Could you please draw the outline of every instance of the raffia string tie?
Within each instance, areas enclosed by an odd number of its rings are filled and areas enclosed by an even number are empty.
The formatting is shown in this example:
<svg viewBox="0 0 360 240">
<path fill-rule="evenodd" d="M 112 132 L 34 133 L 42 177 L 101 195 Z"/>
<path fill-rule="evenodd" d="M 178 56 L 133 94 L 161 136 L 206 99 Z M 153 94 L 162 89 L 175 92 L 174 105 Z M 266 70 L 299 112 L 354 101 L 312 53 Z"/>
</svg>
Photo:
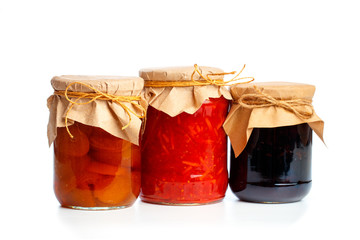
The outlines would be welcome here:
<svg viewBox="0 0 360 240">
<path fill-rule="evenodd" d="M 207 74 L 206 76 L 202 74 L 201 67 L 200 69 L 196 63 L 194 66 L 194 70 L 191 76 L 191 81 L 167 81 L 149 80 L 145 81 L 145 87 L 177 87 L 200 86 L 212 85 L 221 86 L 230 86 L 236 84 L 242 84 L 249 83 L 254 81 L 254 77 L 238 77 L 243 71 L 246 65 L 244 64 L 243 68 L 236 74 L 236 73 L 236 71 L 220 73 L 215 73 Z M 237 74 L 231 80 L 225 81 L 222 79 L 213 79 L 214 76 L 229 75 L 233 75 Z M 194 78 L 194 76 L 197 72 L 202 79 L 196 80 Z M 239 82 L 241 80 L 247 80 L 249 81 Z"/>
<path fill-rule="evenodd" d="M 139 104 L 140 99 L 141 100 L 140 96 L 118 96 L 102 92 L 91 86 L 87 84 L 79 82 L 73 82 L 66 87 L 65 91 L 55 91 L 54 94 L 57 95 L 64 96 L 71 104 L 66 112 L 65 119 L 65 123 L 66 129 L 70 137 L 73 138 L 73 136 L 70 131 L 68 127 L 68 115 L 74 105 L 82 105 L 89 104 L 97 100 L 101 100 L 114 102 L 120 105 L 125 111 L 129 118 L 128 124 L 122 127 L 122 130 L 126 129 L 130 124 L 131 120 L 132 120 L 131 113 L 137 117 L 141 119 L 145 118 L 146 114 L 146 110 Z M 73 84 L 78 84 L 86 87 L 94 91 L 93 93 L 81 92 L 77 92 L 69 91 L 69 89 Z M 135 112 L 123 103 L 130 103 L 130 104 L 139 110 L 140 110 L 141 114 Z M 91 100 L 84 102 L 77 102 L 83 98 Z M 76 98 L 74 101 L 69 98 Z"/>
<path fill-rule="evenodd" d="M 303 99 L 293 99 L 285 100 L 277 99 L 261 91 L 255 86 L 254 87 L 257 93 L 251 94 L 245 94 L 241 96 L 237 102 L 239 104 L 243 107 L 249 109 L 268 107 L 274 106 L 276 107 L 280 107 L 295 114 L 298 117 L 302 119 L 308 119 L 312 117 L 314 112 L 314 108 L 313 108 L 311 100 Z"/>
</svg>

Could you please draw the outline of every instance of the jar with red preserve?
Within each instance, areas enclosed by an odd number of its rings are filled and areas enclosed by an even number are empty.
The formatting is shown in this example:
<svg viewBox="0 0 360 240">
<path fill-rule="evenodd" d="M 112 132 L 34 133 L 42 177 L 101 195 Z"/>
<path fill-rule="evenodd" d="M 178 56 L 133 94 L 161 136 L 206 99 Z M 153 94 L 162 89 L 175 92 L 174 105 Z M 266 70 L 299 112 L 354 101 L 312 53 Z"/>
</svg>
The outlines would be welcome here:
<svg viewBox="0 0 360 240">
<path fill-rule="evenodd" d="M 54 144 L 54 189 L 56 197 L 63 207 L 78 209 L 95 210 L 101 210 L 121 208 L 131 206 L 139 196 L 141 179 L 141 162 L 139 142 L 139 136 L 142 123 L 141 119 L 145 114 L 145 103 L 139 95 L 143 87 L 143 79 L 136 77 L 82 76 L 62 76 L 53 78 L 51 82 L 55 92 L 48 100 L 48 106 L 50 110 L 50 116 L 48 128 L 49 145 Z"/>
<path fill-rule="evenodd" d="M 223 71 L 217 68 L 195 66 L 196 71 L 191 67 L 182 67 L 146 69 L 140 70 L 140 75 L 145 81 L 144 97 L 149 103 L 145 131 L 143 136 L 141 148 L 142 158 L 142 184 L 140 196 L 143 201 L 150 203 L 176 205 L 194 205 L 205 204 L 219 201 L 223 199 L 227 188 L 228 179 L 227 164 L 227 138 L 222 126 L 225 120 L 228 110 L 229 101 L 231 97 L 228 91 L 225 87 L 209 83 L 209 78 L 214 79 L 219 83 L 223 81 Z"/>
</svg>

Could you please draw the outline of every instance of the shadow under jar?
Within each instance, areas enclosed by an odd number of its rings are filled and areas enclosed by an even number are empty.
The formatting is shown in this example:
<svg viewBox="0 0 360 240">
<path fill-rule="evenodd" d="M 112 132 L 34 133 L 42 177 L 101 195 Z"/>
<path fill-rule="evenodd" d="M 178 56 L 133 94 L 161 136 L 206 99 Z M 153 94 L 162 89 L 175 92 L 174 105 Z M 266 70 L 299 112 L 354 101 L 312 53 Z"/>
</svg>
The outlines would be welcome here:
<svg viewBox="0 0 360 240">
<path fill-rule="evenodd" d="M 240 200 L 253 202 L 270 203 L 277 203 L 294 202 L 299 201 L 309 193 L 311 186 L 311 163 L 312 141 L 312 130 L 307 123 L 297 125 L 272 128 L 254 128 L 246 146 L 242 153 L 236 158 L 233 150 L 231 150 L 231 163 L 229 184 L 233 192 Z"/>
</svg>

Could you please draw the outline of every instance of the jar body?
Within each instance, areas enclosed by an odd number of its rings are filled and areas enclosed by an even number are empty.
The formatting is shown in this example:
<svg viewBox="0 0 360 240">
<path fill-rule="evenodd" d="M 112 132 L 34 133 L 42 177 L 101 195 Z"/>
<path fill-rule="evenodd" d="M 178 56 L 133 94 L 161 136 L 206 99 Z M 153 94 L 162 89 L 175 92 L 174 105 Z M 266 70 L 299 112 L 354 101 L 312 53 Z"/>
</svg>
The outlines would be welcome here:
<svg viewBox="0 0 360 240">
<path fill-rule="evenodd" d="M 172 117 L 150 106 L 148 110 L 147 121 L 142 143 L 142 184 L 140 197 L 143 201 L 152 203 L 178 205 L 193 205 L 204 204 L 219 201 L 224 197 L 227 187 L 228 178 L 227 167 L 227 140 L 226 135 L 222 127 L 226 117 L 228 109 L 228 101 L 224 97 L 206 100 L 200 108 L 193 114 L 182 113 L 174 117 Z"/>
<path fill-rule="evenodd" d="M 311 163 L 312 141 L 312 131 L 308 124 L 304 123 L 298 125 L 273 128 L 254 128 L 246 146 L 242 153 L 236 158 L 232 149 L 231 158 L 230 176 L 229 183 L 230 187 L 234 193 L 240 200 L 253 202 L 270 203 L 276 203 L 295 202 L 300 200 L 307 195 L 311 187 Z"/>
<path fill-rule="evenodd" d="M 140 172 L 141 166 L 140 147 L 137 146 L 127 141 L 116 137 L 99 128 L 89 126 L 76 122 L 68 128 L 75 138 L 71 139 L 65 127 L 57 128 L 57 136 L 54 142 L 54 189 L 56 197 L 62 206 L 75 209 L 102 210 L 120 208 L 130 206 L 134 203 L 140 192 Z"/>
</svg>

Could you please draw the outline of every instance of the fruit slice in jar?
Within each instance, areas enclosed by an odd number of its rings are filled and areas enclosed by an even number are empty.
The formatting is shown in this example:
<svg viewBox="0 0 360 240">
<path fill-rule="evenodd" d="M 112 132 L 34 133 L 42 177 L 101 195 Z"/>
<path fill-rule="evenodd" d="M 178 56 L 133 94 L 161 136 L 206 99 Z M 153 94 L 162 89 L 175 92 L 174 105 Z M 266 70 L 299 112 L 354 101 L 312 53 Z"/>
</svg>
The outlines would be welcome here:
<svg viewBox="0 0 360 240">
<path fill-rule="evenodd" d="M 67 162 L 62 162 L 55 159 L 55 164 L 54 187 L 55 193 L 57 198 L 62 206 L 68 207 L 73 206 L 92 207 L 96 205 L 95 204 L 91 191 L 78 189 L 76 176 L 73 170 L 73 166 L 76 162 L 81 161 L 85 158 L 86 160 L 86 155 L 82 157 L 75 157 L 67 156 Z"/>
<path fill-rule="evenodd" d="M 132 144 L 131 149 L 131 167 L 133 171 L 141 171 L 141 148 L 139 146 Z M 124 164 L 123 165 L 124 167 Z"/>
<path fill-rule="evenodd" d="M 123 158 L 127 158 L 127 154 L 131 157 L 129 152 L 131 151 L 131 143 L 122 139 L 116 137 L 110 134 L 99 128 L 95 128 L 91 135 L 90 140 L 90 144 L 91 148 L 90 153 L 91 157 L 95 160 L 101 162 L 114 165 L 120 165 L 121 163 L 127 161 Z"/>
<path fill-rule="evenodd" d="M 65 207 L 75 206 L 86 207 L 95 207 L 96 205 L 92 192 L 87 190 L 77 189 L 73 189 L 73 190 L 69 192 L 65 195 L 63 195 L 61 200 L 61 205 Z"/>
<path fill-rule="evenodd" d="M 114 136 L 102 129 L 97 127 L 94 127 L 90 137 L 90 143 L 92 148 L 95 149 L 110 151 L 121 151 L 122 147 L 122 144 L 123 140 L 119 138 Z"/>
<path fill-rule="evenodd" d="M 73 138 L 71 138 L 67 131 L 65 127 L 57 128 L 57 135 L 54 144 L 55 154 L 58 154 L 59 158 L 59 161 L 66 161 L 67 156 L 71 156 L 78 157 L 83 156 L 87 154 L 89 150 L 89 140 L 87 136 L 82 132 L 80 131 L 79 127 L 75 124 L 71 126 L 69 126 L 69 130 L 73 136 Z"/>
<path fill-rule="evenodd" d="M 106 164 L 110 164 L 116 166 L 127 167 L 131 167 L 132 163 L 132 152 L 133 152 L 132 148 L 131 143 L 125 140 L 122 140 L 122 147 L 118 150 L 120 151 L 111 151 L 99 149 L 95 149 L 91 148 L 90 153 L 91 158 L 96 161 L 105 163 Z"/>
<path fill-rule="evenodd" d="M 90 191 L 102 189 L 108 186 L 114 180 L 114 176 L 110 175 L 105 175 L 96 173 L 88 172 L 82 172 L 84 173 L 76 175 L 76 180 L 77 188 L 86 190 L 90 190 Z"/>
<path fill-rule="evenodd" d="M 95 173 L 106 175 L 113 175 L 115 176 L 118 169 L 118 167 L 113 165 L 108 164 L 96 161 L 90 161 L 90 162 L 86 167 L 86 171 L 90 172 Z"/>
<path fill-rule="evenodd" d="M 116 166 L 109 164 L 104 163 L 96 161 L 91 161 L 86 168 L 86 171 L 94 173 L 96 173 L 104 175 L 112 175 L 114 176 L 123 174 L 130 170 L 126 169 L 128 168 L 119 167 L 121 166 Z"/>
<path fill-rule="evenodd" d="M 131 181 L 131 169 L 127 169 L 127 171 L 124 171 L 121 175 L 117 175 L 114 179 L 111 184 L 110 184 L 106 187 L 105 188 L 94 191 L 94 197 L 101 202 L 106 204 L 113 205 L 122 205 L 127 203 L 125 202 L 131 202 L 135 197 L 132 192 Z"/>
<path fill-rule="evenodd" d="M 77 122 L 74 124 L 77 124 L 79 127 L 80 131 L 87 135 L 89 137 L 90 137 L 94 128 L 95 127 L 91 126 Z"/>
<path fill-rule="evenodd" d="M 101 162 L 105 164 L 109 164 L 114 166 L 116 167 L 120 165 L 122 161 L 123 156 L 121 151 L 108 151 L 106 150 L 92 149 L 92 147 L 89 154 L 94 161 Z"/>
<path fill-rule="evenodd" d="M 132 192 L 135 197 L 137 197 L 138 196 L 140 192 L 141 182 L 141 171 L 139 170 L 137 171 L 132 171 L 131 178 L 131 182 Z"/>
<path fill-rule="evenodd" d="M 70 164 L 59 161 L 55 157 L 54 174 L 54 188 L 55 194 L 58 199 L 61 203 L 65 201 L 68 197 L 67 197 L 70 192 L 75 189 L 76 189 L 76 179 L 73 172 L 72 168 Z"/>
<path fill-rule="evenodd" d="M 126 168 L 131 168 L 132 164 L 135 159 L 133 159 L 133 151 L 134 153 L 133 147 L 134 145 L 129 142 L 125 140 L 123 140 L 122 147 L 122 153 L 121 167 Z"/>
<path fill-rule="evenodd" d="M 71 164 L 76 180 L 76 182 L 77 188 L 82 189 L 92 190 L 101 189 L 107 186 L 113 181 L 114 177 L 113 175 L 106 175 L 88 171 L 88 168 L 92 162 L 92 161 L 88 155 L 84 155 L 86 156 L 76 158 L 75 160 L 71 162 Z"/>
</svg>

